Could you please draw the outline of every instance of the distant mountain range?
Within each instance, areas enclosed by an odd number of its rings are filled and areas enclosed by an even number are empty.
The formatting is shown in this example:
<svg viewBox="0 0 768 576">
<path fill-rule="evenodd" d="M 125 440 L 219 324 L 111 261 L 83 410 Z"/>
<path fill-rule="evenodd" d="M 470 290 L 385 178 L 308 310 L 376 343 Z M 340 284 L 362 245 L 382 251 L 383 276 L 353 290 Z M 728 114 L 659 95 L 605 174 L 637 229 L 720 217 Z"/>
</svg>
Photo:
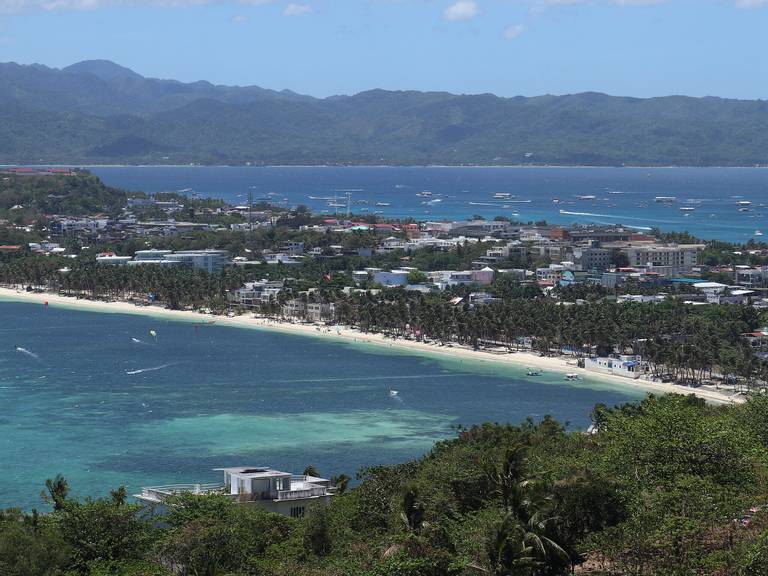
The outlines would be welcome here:
<svg viewBox="0 0 768 576">
<path fill-rule="evenodd" d="M 373 90 L 353 95 L 321 99 L 285 91 L 274 91 L 254 86 L 233 87 L 147 78 L 109 61 L 95 60 L 78 63 L 60 70 L 40 65 L 0 64 L 0 163 L 87 163 L 222 164 L 485 165 L 556 164 L 563 165 L 636 165 L 747 166 L 768 164 L 768 102 L 675 96 L 643 99 L 611 96 L 595 93 L 553 96 L 502 98 L 490 94 L 466 95 L 435 92 Z"/>
</svg>

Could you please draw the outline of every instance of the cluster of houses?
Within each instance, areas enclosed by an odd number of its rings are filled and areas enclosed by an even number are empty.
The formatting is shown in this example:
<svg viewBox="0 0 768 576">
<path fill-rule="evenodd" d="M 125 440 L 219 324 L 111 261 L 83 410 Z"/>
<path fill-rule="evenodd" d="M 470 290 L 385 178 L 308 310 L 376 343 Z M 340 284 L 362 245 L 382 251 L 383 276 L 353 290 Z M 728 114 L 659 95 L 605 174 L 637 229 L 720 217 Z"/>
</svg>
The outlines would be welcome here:
<svg viewBox="0 0 768 576">
<path fill-rule="evenodd" d="M 350 247 L 355 242 L 326 246 L 308 246 L 296 237 L 259 252 L 233 258 L 222 250 L 195 250 L 191 251 L 141 250 L 132 257 L 104 253 L 96 259 L 101 264 L 180 266 L 186 265 L 216 273 L 227 265 L 247 266 L 265 263 L 273 265 L 299 266 L 308 259 L 319 260 L 342 257 L 370 258 L 376 255 L 400 254 L 400 266 L 392 269 L 367 267 L 351 274 L 360 287 L 402 287 L 407 290 L 438 291 L 460 284 L 486 286 L 502 275 L 538 285 L 545 290 L 557 286 L 591 284 L 613 289 L 625 283 L 636 285 L 659 285 L 697 281 L 699 293 L 689 300 L 694 304 L 747 302 L 762 306 L 768 282 L 768 266 L 737 266 L 713 270 L 727 275 L 733 282 L 708 286 L 703 281 L 712 269 L 699 261 L 705 244 L 662 243 L 652 236 L 624 226 L 582 226 L 526 225 L 503 220 L 428 221 L 417 223 L 378 222 L 371 223 L 337 217 L 314 221 L 298 230 L 342 233 L 373 232 L 365 238 L 369 245 Z M 170 236 L 196 230 L 250 229 L 274 225 L 280 214 L 267 210 L 254 210 L 252 206 L 186 207 L 177 199 L 165 200 L 143 196 L 129 198 L 121 216 L 113 219 L 101 214 L 78 217 L 51 215 L 49 220 L 51 241 L 29 246 L 36 253 L 62 253 L 61 239 L 74 236 L 86 240 L 109 242 L 135 237 Z M 489 244 L 484 254 L 476 257 L 467 270 L 443 270 L 414 275 L 415 268 L 409 265 L 413 254 L 420 250 L 447 251 L 479 243 Z M 624 295 L 619 300 L 650 302 L 664 300 L 664 295 Z M 237 221 L 226 226 L 211 223 L 217 215 L 238 216 Z M 162 213 L 166 216 L 158 219 L 141 218 L 136 216 Z M 245 295 L 241 300 L 248 305 L 253 299 Z M 476 302 L 493 300 L 477 297 Z"/>
<path fill-rule="evenodd" d="M 268 210 L 253 210 L 246 206 L 208 207 L 189 208 L 177 199 L 160 200 L 152 196 L 128 197 L 126 206 L 118 217 L 111 217 L 107 214 L 96 214 L 81 216 L 70 216 L 54 214 L 47 215 L 50 235 L 54 238 L 74 237 L 90 241 L 117 241 L 139 236 L 144 237 L 168 237 L 199 230 L 214 231 L 255 229 L 259 227 L 271 227 L 279 215 Z M 225 225 L 214 223 L 221 216 L 235 216 L 238 221 Z"/>
</svg>

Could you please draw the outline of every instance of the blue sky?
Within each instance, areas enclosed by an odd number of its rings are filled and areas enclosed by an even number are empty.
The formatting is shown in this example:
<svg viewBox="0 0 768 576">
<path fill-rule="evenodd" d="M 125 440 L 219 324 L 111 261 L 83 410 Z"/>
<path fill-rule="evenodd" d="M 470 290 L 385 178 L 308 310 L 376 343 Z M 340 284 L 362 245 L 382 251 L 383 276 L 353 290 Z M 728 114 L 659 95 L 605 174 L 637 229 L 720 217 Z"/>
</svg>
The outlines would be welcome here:
<svg viewBox="0 0 768 576">
<path fill-rule="evenodd" d="M 145 75 L 189 81 L 204 79 L 223 84 L 253 84 L 276 89 L 288 88 L 317 96 L 353 93 L 373 88 L 435 90 L 468 93 L 491 92 L 502 96 L 552 94 L 599 91 L 616 95 L 645 96 L 676 94 L 768 99 L 768 0 L 96 0 L 0 0 L 0 61 L 37 62 L 58 68 L 83 59 L 107 58 Z"/>
</svg>

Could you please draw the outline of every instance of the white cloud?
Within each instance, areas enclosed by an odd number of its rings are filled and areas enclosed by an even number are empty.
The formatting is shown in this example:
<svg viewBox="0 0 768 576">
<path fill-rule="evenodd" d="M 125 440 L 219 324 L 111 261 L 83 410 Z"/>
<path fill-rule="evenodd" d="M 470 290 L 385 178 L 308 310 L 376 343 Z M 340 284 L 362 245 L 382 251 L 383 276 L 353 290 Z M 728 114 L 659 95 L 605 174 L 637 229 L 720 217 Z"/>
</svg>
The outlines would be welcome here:
<svg viewBox="0 0 768 576">
<path fill-rule="evenodd" d="M 651 5 L 665 3 L 669 0 L 613 0 L 614 4 L 625 5 L 634 5 L 638 6 L 647 5 Z"/>
<path fill-rule="evenodd" d="M 313 11 L 313 6 L 308 3 L 292 2 L 285 4 L 289 0 L 0 0 L 0 14 L 17 13 L 35 11 L 91 10 L 106 7 L 122 6 L 127 7 L 155 6 L 160 7 L 175 7 L 196 6 L 210 4 L 239 4 L 253 6 L 279 3 L 286 5 L 283 13 L 287 16 L 297 16 L 307 14 Z M 528 4 L 534 14 L 559 7 L 593 4 L 600 5 L 641 6 L 646 5 L 678 3 L 685 4 L 684 0 L 505 0 Z M 478 0 L 451 0 L 451 4 L 443 12 L 444 19 L 451 21 L 466 21 L 475 18 L 479 12 Z M 739 9 L 751 9 L 768 8 L 768 0 L 712 0 Z M 370 2 L 378 2 L 396 4 L 406 4 L 415 0 L 366 0 Z M 696 3 L 688 1 L 691 6 Z M 336 0 L 325 0 L 330 3 Z M 419 0 L 425 2 L 433 0 Z"/>
<path fill-rule="evenodd" d="M 547 7 L 587 4 L 612 4 L 624 6 L 646 6 L 679 2 L 682 0 L 527 0 L 534 8 L 543 9 Z M 768 7 L 768 0 L 719 0 L 725 4 L 731 4 L 737 8 L 742 9 L 747 9 L 764 7 Z"/>
<path fill-rule="evenodd" d="M 299 16 L 307 14 L 312 12 L 312 6 L 308 4 L 298 4 L 292 3 L 287 5 L 283 13 L 286 16 Z"/>
<path fill-rule="evenodd" d="M 476 16 L 478 12 L 478 4 L 473 0 L 459 0 L 445 9 L 444 16 L 445 19 L 451 21 L 457 21 L 470 20 Z"/>
<path fill-rule="evenodd" d="M 526 29 L 525 25 L 517 23 L 509 26 L 505 29 L 503 34 L 505 39 L 512 40 L 520 36 Z"/>
<path fill-rule="evenodd" d="M 218 3 L 235 3 L 258 6 L 272 3 L 276 0 L 0 0 L 0 14 L 9 14 L 34 11 L 47 11 L 68 10 L 72 11 L 96 9 L 106 7 L 122 6 L 131 7 L 149 6 L 162 7 L 176 7 L 197 6 Z"/>
<path fill-rule="evenodd" d="M 0 0 L 0 13 L 15 13 L 27 10 L 42 10 L 46 11 L 63 10 L 88 10 L 100 7 L 103 4 L 98 0 Z"/>
<path fill-rule="evenodd" d="M 247 16 L 239 14 L 235 15 L 231 18 L 231 22 L 237 24 L 242 24 L 248 21 L 248 20 Z"/>
<path fill-rule="evenodd" d="M 768 6 L 768 0 L 736 0 L 735 4 L 737 8 L 746 9 L 755 8 L 764 6 Z"/>
</svg>

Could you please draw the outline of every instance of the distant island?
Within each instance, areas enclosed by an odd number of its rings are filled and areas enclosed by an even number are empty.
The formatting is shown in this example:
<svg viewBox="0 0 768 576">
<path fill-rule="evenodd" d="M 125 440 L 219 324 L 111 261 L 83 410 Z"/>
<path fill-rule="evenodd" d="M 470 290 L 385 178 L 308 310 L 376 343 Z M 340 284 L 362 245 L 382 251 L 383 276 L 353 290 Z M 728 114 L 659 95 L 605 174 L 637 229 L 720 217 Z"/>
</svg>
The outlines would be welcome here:
<svg viewBox="0 0 768 576">
<path fill-rule="evenodd" d="M 40 65 L 0 64 L 0 164 L 179 164 L 296 165 L 442 165 L 745 166 L 768 165 L 768 102 L 675 96 L 643 99 L 588 93 L 559 96 L 501 98 L 491 94 L 465 95 L 436 92 L 370 90 L 351 96 L 320 98 L 256 87 L 230 87 L 201 82 L 187 83 L 149 78 L 106 60 L 85 61 L 60 70 Z"/>
</svg>

